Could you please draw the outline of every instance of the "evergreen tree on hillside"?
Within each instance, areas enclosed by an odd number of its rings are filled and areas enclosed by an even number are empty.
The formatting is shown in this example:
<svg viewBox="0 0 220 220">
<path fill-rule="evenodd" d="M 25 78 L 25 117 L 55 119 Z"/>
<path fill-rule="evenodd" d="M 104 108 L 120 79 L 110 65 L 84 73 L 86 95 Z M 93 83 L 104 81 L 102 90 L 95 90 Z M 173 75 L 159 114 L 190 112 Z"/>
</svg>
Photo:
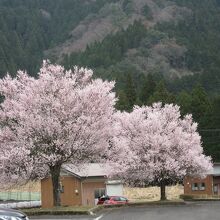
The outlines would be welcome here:
<svg viewBox="0 0 220 220">
<path fill-rule="evenodd" d="M 139 21 L 135 21 L 131 26 L 130 24 L 126 30 L 121 30 L 116 33 L 107 35 L 102 42 L 95 42 L 87 46 L 86 50 L 81 52 L 76 53 L 76 52 L 70 54 L 68 58 L 66 56 L 63 63 L 65 66 L 69 66 L 77 64 L 77 65 L 86 66 L 93 68 L 107 68 L 120 62 L 124 57 L 126 53 L 129 49 L 136 48 L 140 46 L 141 40 L 145 38 L 147 34 L 147 30 L 145 26 Z"/>
<path fill-rule="evenodd" d="M 179 93 L 176 99 L 176 103 L 182 108 L 180 110 L 182 115 L 185 115 L 190 113 L 191 112 L 191 108 L 192 100 L 191 94 L 185 91 L 181 91 L 183 92 Z"/>
<path fill-rule="evenodd" d="M 118 100 L 116 104 L 116 108 L 121 111 L 125 111 L 130 109 L 127 96 L 126 95 L 124 91 L 122 90 L 121 89 L 118 93 Z"/>
<path fill-rule="evenodd" d="M 167 90 L 166 86 L 165 85 L 164 81 L 160 81 L 157 85 L 155 89 L 155 91 L 149 98 L 148 104 L 151 104 L 155 102 L 162 102 L 163 104 L 174 103 L 175 101 L 175 96 Z"/>
<path fill-rule="evenodd" d="M 208 123 L 206 115 L 207 116 L 211 111 L 211 103 L 207 94 L 202 86 L 198 84 L 198 85 L 195 86 L 192 92 L 191 112 L 193 115 L 194 120 L 199 123 L 200 127 L 202 127 L 206 126 L 206 123 Z"/>
<path fill-rule="evenodd" d="M 132 110 L 133 107 L 135 103 L 137 98 L 135 86 L 133 80 L 131 76 L 131 74 L 128 74 L 126 79 L 125 86 L 125 92 L 127 99 L 128 104 L 127 105 L 127 109 L 125 109 L 129 111 Z"/>
<path fill-rule="evenodd" d="M 148 102 L 149 97 L 154 93 L 156 87 L 156 83 L 155 82 L 152 74 L 148 74 L 145 78 L 140 94 L 140 100 L 142 103 L 142 104 L 146 105 Z"/>
<path fill-rule="evenodd" d="M 6 72 L 5 73 L 7 72 L 6 60 L 7 60 L 3 49 L 0 45 L 0 65 L 2 72 Z"/>
<path fill-rule="evenodd" d="M 220 108 L 220 96 L 216 96 L 218 97 L 214 97 L 211 102 L 212 106 L 211 110 L 209 114 L 206 114 L 206 122 L 200 130 L 202 137 L 204 148 L 207 155 L 211 155 L 214 161 L 216 162 L 220 162 L 220 116 L 219 112 Z"/>
<path fill-rule="evenodd" d="M 91 1 L 69 0 L 48 0 L 44 1 L 40 0 L 0 0 L 0 49 L 3 50 L 5 59 L 0 60 L 1 65 L 0 68 L 0 77 L 4 75 L 6 72 L 15 73 L 19 69 L 25 69 L 30 73 L 35 76 L 36 72 L 44 57 L 43 52 L 64 42 L 69 39 L 70 33 L 79 23 L 82 20 L 89 14 L 97 13 L 104 5 L 115 1 L 117 0 L 103 0 Z M 3 53 L 1 52 L 1 57 Z"/>
</svg>

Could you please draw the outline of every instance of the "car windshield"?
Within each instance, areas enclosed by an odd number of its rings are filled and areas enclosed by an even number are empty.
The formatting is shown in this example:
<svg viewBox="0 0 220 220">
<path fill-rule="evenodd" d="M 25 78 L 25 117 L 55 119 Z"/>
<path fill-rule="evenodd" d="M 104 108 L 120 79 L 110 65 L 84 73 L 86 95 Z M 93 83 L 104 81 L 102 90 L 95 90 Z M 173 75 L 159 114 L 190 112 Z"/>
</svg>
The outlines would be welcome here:
<svg viewBox="0 0 220 220">
<path fill-rule="evenodd" d="M 98 199 L 101 201 L 109 200 L 109 197 L 107 196 L 105 196 Z"/>
<path fill-rule="evenodd" d="M 112 201 L 113 200 L 116 201 L 120 201 L 120 197 L 113 197 Z"/>
</svg>

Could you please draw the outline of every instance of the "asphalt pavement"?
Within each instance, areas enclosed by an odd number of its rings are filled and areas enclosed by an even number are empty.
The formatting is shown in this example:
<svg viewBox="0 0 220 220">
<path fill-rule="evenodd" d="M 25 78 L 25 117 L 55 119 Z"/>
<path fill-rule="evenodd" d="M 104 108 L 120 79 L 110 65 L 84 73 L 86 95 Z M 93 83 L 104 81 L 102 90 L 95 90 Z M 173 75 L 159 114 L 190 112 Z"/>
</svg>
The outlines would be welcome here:
<svg viewBox="0 0 220 220">
<path fill-rule="evenodd" d="M 160 206 L 134 207 L 128 207 L 112 209 L 108 209 L 101 213 L 99 213 L 95 216 L 52 216 L 48 217 L 48 216 L 37 217 L 38 220 L 46 220 L 46 219 L 50 220 L 55 219 L 70 220 L 78 220 L 76 219 L 83 220 L 220 220 L 220 202 L 214 201 L 216 202 L 204 202 L 190 203 L 186 205 L 172 206 Z M 30 218 L 33 219 L 35 218 Z"/>
<path fill-rule="evenodd" d="M 62 216 L 58 215 L 52 216 L 44 215 L 46 216 L 30 216 L 29 219 L 32 220 L 93 220 L 100 216 L 102 214 L 98 214 L 94 216 L 82 215 L 75 215 L 67 216 L 69 215 Z"/>
</svg>

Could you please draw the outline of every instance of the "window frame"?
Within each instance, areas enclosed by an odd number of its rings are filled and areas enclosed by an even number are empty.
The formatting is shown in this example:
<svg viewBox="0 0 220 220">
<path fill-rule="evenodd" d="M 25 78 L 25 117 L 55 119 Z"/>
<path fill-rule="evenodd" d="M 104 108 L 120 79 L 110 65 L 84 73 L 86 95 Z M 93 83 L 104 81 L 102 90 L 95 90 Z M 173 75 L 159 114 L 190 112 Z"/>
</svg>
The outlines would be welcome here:
<svg viewBox="0 0 220 220">
<path fill-rule="evenodd" d="M 204 182 L 200 182 L 202 183 L 199 183 L 199 190 L 201 191 L 205 191 L 206 189 L 206 184 Z"/>
<path fill-rule="evenodd" d="M 199 191 L 199 188 L 198 183 L 192 183 L 192 188 L 191 186 L 192 190 L 193 191 Z"/>
<path fill-rule="evenodd" d="M 192 183 L 192 188 L 191 186 L 192 191 L 205 191 L 206 190 L 206 186 L 205 182 L 198 182 L 200 183 L 196 182 L 194 183 Z"/>
<path fill-rule="evenodd" d="M 104 188 L 97 188 L 95 189 L 94 190 L 94 198 L 97 199 L 101 198 L 102 196 L 106 196 L 106 189 Z"/>
</svg>

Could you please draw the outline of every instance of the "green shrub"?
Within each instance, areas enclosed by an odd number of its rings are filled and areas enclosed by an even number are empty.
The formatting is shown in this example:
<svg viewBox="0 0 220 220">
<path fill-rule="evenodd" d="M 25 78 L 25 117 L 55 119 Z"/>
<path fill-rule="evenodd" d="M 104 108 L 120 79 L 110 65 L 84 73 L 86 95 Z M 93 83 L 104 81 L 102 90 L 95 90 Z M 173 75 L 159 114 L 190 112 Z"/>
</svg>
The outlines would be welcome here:
<svg viewBox="0 0 220 220">
<path fill-rule="evenodd" d="M 181 199 L 186 200 L 193 200 L 194 199 L 194 195 L 186 194 L 182 194 L 178 197 Z"/>
</svg>

